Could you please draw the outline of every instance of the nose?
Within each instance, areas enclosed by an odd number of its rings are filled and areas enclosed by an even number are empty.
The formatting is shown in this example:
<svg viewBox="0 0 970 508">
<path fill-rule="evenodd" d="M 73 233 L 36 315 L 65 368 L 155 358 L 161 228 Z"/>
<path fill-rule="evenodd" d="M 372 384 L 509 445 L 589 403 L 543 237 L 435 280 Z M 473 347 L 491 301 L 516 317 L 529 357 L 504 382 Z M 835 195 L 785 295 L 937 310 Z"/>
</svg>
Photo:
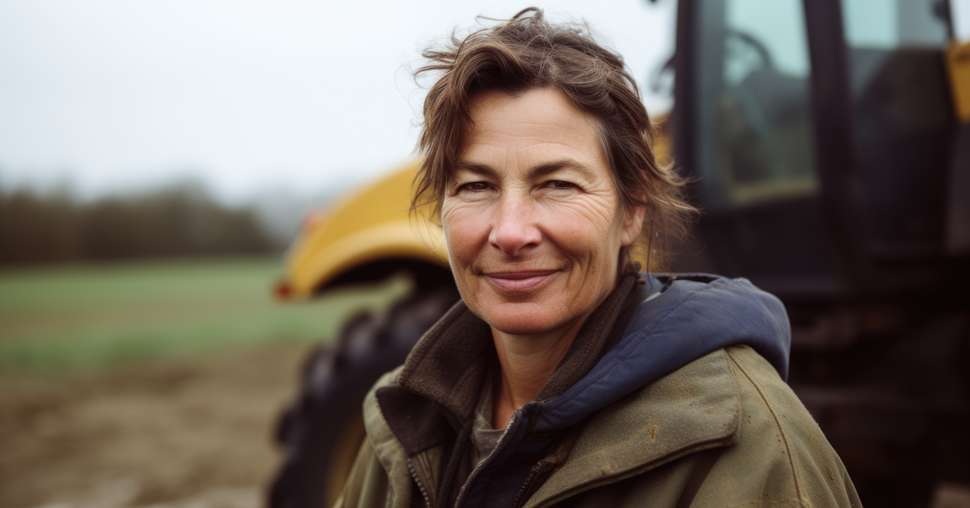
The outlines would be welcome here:
<svg viewBox="0 0 970 508">
<path fill-rule="evenodd" d="M 534 220 L 533 206 L 527 198 L 506 194 L 500 200 L 497 207 L 489 237 L 489 243 L 507 256 L 514 257 L 539 244 L 541 237 L 541 232 Z"/>
</svg>

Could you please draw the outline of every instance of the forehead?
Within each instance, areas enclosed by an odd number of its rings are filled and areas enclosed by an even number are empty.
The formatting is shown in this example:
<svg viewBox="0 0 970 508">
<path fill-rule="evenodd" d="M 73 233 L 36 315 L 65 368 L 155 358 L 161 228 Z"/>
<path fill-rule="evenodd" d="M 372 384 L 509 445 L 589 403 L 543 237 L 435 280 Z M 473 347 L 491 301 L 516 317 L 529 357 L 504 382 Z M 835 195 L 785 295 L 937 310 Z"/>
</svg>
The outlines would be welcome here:
<svg viewBox="0 0 970 508">
<path fill-rule="evenodd" d="M 513 158 L 517 160 L 571 157 L 589 166 L 599 166 L 605 171 L 606 163 L 602 148 L 599 123 L 595 117 L 579 109 L 561 91 L 551 88 L 533 88 L 516 94 L 500 91 L 492 91 L 481 93 L 473 98 L 470 105 L 471 121 L 466 130 L 459 160 L 466 162 L 488 162 L 480 159 Z"/>
</svg>

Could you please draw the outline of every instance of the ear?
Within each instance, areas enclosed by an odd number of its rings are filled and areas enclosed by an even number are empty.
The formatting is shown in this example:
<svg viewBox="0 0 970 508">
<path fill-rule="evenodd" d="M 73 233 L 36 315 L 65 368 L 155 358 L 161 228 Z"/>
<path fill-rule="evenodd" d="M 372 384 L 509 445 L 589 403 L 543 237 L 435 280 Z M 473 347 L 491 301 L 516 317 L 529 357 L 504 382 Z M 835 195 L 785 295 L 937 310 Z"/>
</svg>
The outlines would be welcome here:
<svg viewBox="0 0 970 508">
<path fill-rule="evenodd" d="M 645 218 L 646 206 L 636 206 L 625 210 L 623 219 L 622 246 L 629 246 L 636 242 L 642 231 L 643 223 Z"/>
</svg>

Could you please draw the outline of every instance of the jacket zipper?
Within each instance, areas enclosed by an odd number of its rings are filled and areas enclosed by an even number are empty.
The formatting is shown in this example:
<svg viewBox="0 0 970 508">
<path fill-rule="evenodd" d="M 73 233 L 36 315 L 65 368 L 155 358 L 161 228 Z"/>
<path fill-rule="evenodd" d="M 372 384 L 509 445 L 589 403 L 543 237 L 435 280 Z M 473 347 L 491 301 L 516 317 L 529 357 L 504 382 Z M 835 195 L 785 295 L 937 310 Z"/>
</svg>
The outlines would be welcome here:
<svg viewBox="0 0 970 508">
<path fill-rule="evenodd" d="M 412 461 L 409 457 L 406 461 L 408 470 L 412 478 L 417 486 L 423 497 L 427 508 L 433 508 L 430 497 L 426 489 L 418 477 L 417 473 Z"/>
<path fill-rule="evenodd" d="M 512 506 L 517 507 L 523 506 L 526 500 L 524 498 L 527 494 L 532 483 L 538 479 L 540 475 L 544 474 L 550 465 L 546 462 L 540 461 L 531 468 L 529 473 L 515 497 Z"/>
<path fill-rule="evenodd" d="M 520 415 L 520 411 L 515 411 L 510 422 L 506 428 L 506 432 L 501 437 L 496 446 L 488 456 L 477 465 L 473 469 L 462 486 L 456 499 L 455 507 L 458 508 L 462 506 L 462 502 L 468 486 L 472 484 L 477 475 L 488 465 L 501 449 L 508 440 L 509 431 L 514 427 Z"/>
</svg>

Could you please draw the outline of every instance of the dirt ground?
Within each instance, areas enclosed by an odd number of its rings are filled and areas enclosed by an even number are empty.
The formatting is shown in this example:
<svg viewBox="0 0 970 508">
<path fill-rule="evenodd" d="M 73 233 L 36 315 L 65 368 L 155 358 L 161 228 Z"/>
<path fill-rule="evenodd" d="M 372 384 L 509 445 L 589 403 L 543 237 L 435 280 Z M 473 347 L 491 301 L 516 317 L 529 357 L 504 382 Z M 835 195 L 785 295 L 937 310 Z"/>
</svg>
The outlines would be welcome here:
<svg viewBox="0 0 970 508">
<path fill-rule="evenodd" d="M 280 458 L 271 442 L 272 425 L 280 409 L 294 394 L 298 366 L 309 346 L 305 344 L 271 344 L 192 357 L 169 358 L 93 373 L 65 375 L 55 380 L 32 375 L 0 376 L 0 506 L 13 508 L 43 506 L 48 508 L 89 507 L 261 507 L 264 489 Z"/>
<path fill-rule="evenodd" d="M 270 344 L 195 357 L 170 358 L 94 373 L 68 375 L 55 380 L 34 375 L 0 376 L 0 503 L 1 507 L 88 508 L 146 507 L 155 508 L 254 508 L 264 505 L 264 490 L 280 458 L 270 439 L 276 415 L 295 393 L 298 367 L 309 346 L 305 344 Z M 960 486 L 942 486 L 934 495 L 933 508 L 970 507 L 970 491 Z"/>
</svg>

